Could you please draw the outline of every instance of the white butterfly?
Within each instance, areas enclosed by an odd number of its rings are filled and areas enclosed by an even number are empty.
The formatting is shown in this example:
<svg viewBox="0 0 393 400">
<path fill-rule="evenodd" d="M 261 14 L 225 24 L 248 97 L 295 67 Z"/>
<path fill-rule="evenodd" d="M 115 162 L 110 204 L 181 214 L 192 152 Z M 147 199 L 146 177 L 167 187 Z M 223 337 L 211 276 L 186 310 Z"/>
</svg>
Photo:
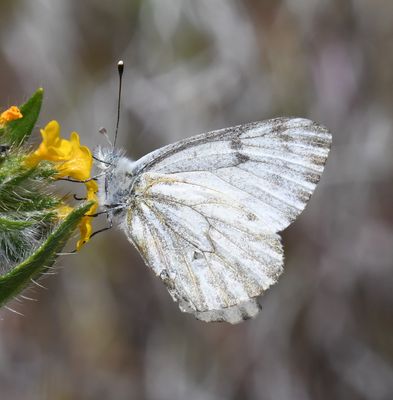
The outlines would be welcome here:
<svg viewBox="0 0 393 400">
<path fill-rule="evenodd" d="M 205 133 L 161 148 L 133 162 L 114 149 L 100 149 L 97 154 L 103 174 L 99 181 L 99 202 L 112 218 L 119 223 L 130 241 L 138 250 L 146 263 L 162 279 L 173 299 L 178 302 L 181 310 L 192 313 L 199 319 L 206 321 L 225 321 L 236 323 L 255 316 L 259 310 L 257 298 L 276 282 L 283 269 L 283 249 L 279 232 L 286 228 L 303 210 L 322 174 L 331 144 L 331 135 L 324 127 L 306 119 L 278 118 Z"/>
</svg>

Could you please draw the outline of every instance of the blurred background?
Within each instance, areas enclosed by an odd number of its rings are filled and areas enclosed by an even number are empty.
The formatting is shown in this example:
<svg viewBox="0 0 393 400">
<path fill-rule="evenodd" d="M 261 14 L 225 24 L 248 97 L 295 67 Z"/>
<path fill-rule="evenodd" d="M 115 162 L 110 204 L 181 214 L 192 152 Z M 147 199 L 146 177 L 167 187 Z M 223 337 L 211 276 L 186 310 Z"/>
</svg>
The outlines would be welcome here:
<svg viewBox="0 0 393 400">
<path fill-rule="evenodd" d="M 119 143 L 135 159 L 160 146 L 204 131 L 282 115 L 307 117 L 326 125 L 333 132 L 333 146 L 323 178 L 303 215 L 283 233 L 286 259 L 285 273 L 262 299 L 263 312 L 255 319 L 236 326 L 203 323 L 179 311 L 162 285 L 117 228 L 94 238 L 79 254 L 58 260 L 58 274 L 44 280 L 45 289 L 33 287 L 24 294 L 37 300 L 11 304 L 23 317 L 2 309 L 0 313 L 0 400 L 33 399 L 144 399 L 148 400 L 323 399 L 393 399 L 393 2 L 389 0 L 138 0 L 101 1 L 97 0 L 2 0 L 0 7 L 0 106 L 23 103 L 40 85 L 46 90 L 40 125 L 57 118 L 66 136 L 75 129 L 88 146 L 106 143 L 97 131 L 103 125 L 112 134 L 116 116 L 117 60 L 122 58 L 126 65 Z"/>
</svg>

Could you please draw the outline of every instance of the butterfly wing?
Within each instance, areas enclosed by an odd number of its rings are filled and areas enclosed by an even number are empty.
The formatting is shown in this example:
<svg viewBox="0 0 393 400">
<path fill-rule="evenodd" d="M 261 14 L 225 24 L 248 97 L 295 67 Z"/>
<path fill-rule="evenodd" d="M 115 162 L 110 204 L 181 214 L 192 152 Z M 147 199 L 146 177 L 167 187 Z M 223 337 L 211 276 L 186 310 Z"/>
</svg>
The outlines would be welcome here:
<svg viewBox="0 0 393 400">
<path fill-rule="evenodd" d="M 283 269 L 283 252 L 278 233 L 290 224 L 304 208 L 321 176 L 331 144 L 331 136 L 325 128 L 309 120 L 279 118 L 271 120 L 243 125 L 199 135 L 162 148 L 145 156 L 135 164 L 133 173 L 136 177 L 131 196 L 124 228 L 128 237 L 141 253 L 145 261 L 165 283 L 173 298 L 178 301 L 181 309 L 193 313 L 197 318 L 208 321 L 223 320 L 234 323 L 253 316 L 258 312 L 257 298 L 271 285 L 276 282 Z"/>
</svg>

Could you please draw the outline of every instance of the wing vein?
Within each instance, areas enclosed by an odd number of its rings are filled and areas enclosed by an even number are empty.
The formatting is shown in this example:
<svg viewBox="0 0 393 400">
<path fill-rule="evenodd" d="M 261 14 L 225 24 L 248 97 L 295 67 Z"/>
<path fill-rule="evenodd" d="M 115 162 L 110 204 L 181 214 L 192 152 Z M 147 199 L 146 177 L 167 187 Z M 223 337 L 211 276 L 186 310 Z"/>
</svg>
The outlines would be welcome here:
<svg viewBox="0 0 393 400">
<path fill-rule="evenodd" d="M 257 239 L 262 240 L 258 235 L 244 229 L 242 229 L 237 225 L 232 224 L 225 220 L 215 217 L 208 217 L 198 210 L 191 205 L 185 203 L 168 197 L 164 197 L 156 194 L 154 198 L 159 201 L 168 202 L 178 204 L 190 208 L 204 218 L 208 224 L 210 229 L 211 228 L 215 229 L 215 226 L 211 224 L 210 220 L 214 220 L 228 226 L 229 227 L 242 233 Z M 275 257 L 264 249 L 259 250 L 270 257 L 280 260 L 279 258 Z M 221 203 L 215 202 L 205 202 L 201 203 L 198 203 L 198 205 L 202 205 L 217 204 L 221 205 Z M 229 203 L 225 205 L 236 209 L 233 205 Z M 200 250 L 202 250 L 194 245 L 195 244 L 190 243 Z"/>
<path fill-rule="evenodd" d="M 208 267 L 215 282 L 215 286 L 219 288 L 221 295 L 221 299 L 223 300 L 227 307 L 229 307 L 229 300 L 227 296 L 221 286 L 220 282 L 217 277 L 206 256 L 206 253 L 212 253 L 201 249 L 199 246 L 193 243 L 183 236 L 174 230 L 171 225 L 167 223 L 164 216 L 161 211 L 157 209 L 154 205 L 148 205 L 145 203 L 156 216 L 160 215 L 160 218 L 158 218 L 161 222 L 163 224 L 174 233 L 176 237 L 187 242 L 195 248 L 196 248 L 203 254 L 207 267 Z M 190 275 L 193 282 L 194 287 L 197 292 L 199 291 L 194 272 L 191 267 L 190 269 L 187 262 L 186 263 L 187 269 Z M 211 238 L 209 234 L 210 241 L 214 250 L 213 255 L 215 252 L 215 248 Z M 214 228 L 206 218 L 205 218 L 210 228 Z M 177 239 L 175 240 L 179 243 Z"/>
<path fill-rule="evenodd" d="M 220 175 L 212 174 L 215 176 L 219 179 L 238 190 L 246 194 L 264 204 L 265 206 L 273 208 L 278 211 L 279 214 L 282 214 L 282 211 L 278 208 L 271 204 L 268 204 L 266 203 L 262 200 L 257 197 L 253 194 L 245 190 L 241 189 L 232 183 L 219 176 Z M 271 216 L 271 218 L 275 220 L 278 223 L 282 222 L 280 221 L 275 218 Z"/>
<path fill-rule="evenodd" d="M 199 247 L 182 236 L 181 236 L 168 224 L 160 211 L 156 209 L 156 207 L 149 205 L 145 202 L 144 204 L 145 204 L 158 219 L 158 220 L 174 233 L 175 236 L 185 241 L 195 248 L 197 248 L 201 253 L 205 252 L 199 248 Z M 197 293 L 198 292 L 199 292 L 198 286 L 196 280 L 196 278 L 192 270 L 188 268 L 188 264 L 186 264 L 188 273 L 189 273 L 192 282 Z M 161 215 L 160 216 L 159 218 L 157 214 Z"/>
<path fill-rule="evenodd" d="M 303 189 L 309 193 L 311 193 L 314 189 L 305 185 L 304 182 L 294 179 L 286 175 L 280 175 L 276 173 L 269 171 L 268 172 L 269 174 L 276 177 L 283 179 L 287 181 L 295 184 L 302 187 Z M 252 172 L 245 168 L 240 166 L 238 166 L 238 168 L 251 173 L 253 173 Z M 261 179 L 265 180 L 265 178 L 254 173 L 253 174 L 255 175 Z M 241 165 L 246 165 L 249 163 L 245 163 Z M 312 183 L 313 187 L 314 186 L 316 184 Z"/>
<path fill-rule="evenodd" d="M 262 187 L 259 188 L 259 189 L 276 199 L 286 204 L 287 206 L 292 207 L 300 211 L 304 210 L 303 209 L 303 207 L 300 207 L 295 204 L 283 199 L 272 192 L 269 191 Z M 258 175 L 253 172 L 240 167 L 238 168 L 260 179 L 264 180 L 264 178 Z"/>
<path fill-rule="evenodd" d="M 319 175 L 321 174 L 321 171 L 312 167 L 311 165 L 305 164 L 299 161 L 299 162 L 275 155 L 270 155 L 262 152 L 257 155 L 270 159 L 275 160 L 279 160 L 289 164 L 296 165 L 308 170 Z M 255 158 L 256 154 L 255 153 L 251 153 L 243 150 L 242 152 L 249 157 L 249 159 L 255 162 L 260 163 L 262 162 Z M 275 165 L 273 161 L 269 164 Z M 246 145 L 246 147 L 251 147 L 253 146 Z M 252 147 L 261 148 L 258 146 L 254 146 Z"/>
<path fill-rule="evenodd" d="M 250 252 L 244 248 L 240 246 L 239 245 L 239 244 L 235 242 L 227 235 L 222 232 L 222 231 L 215 227 L 212 228 L 214 229 L 223 236 L 230 242 L 237 247 L 240 251 L 245 253 L 250 256 L 250 258 L 254 259 L 258 264 L 261 264 L 261 261 L 257 258 Z"/>
</svg>

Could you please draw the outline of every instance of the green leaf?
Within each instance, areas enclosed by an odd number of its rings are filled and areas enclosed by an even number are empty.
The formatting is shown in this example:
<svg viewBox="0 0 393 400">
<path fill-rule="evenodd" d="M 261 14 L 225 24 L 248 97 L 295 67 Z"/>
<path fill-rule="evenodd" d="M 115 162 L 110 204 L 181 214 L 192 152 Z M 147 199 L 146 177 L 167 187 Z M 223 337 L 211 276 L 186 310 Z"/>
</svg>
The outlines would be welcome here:
<svg viewBox="0 0 393 400">
<path fill-rule="evenodd" d="M 32 279 L 37 279 L 55 262 L 57 255 L 63 248 L 80 221 L 93 204 L 93 202 L 87 202 L 82 205 L 71 212 L 57 228 L 53 231 L 42 245 L 27 259 L 2 276 L 0 276 L 0 306 L 2 306 L 11 299 L 19 294 L 24 288 L 30 284 Z"/>
<path fill-rule="evenodd" d="M 21 112 L 23 116 L 22 118 L 13 121 L 7 122 L 5 129 L 5 137 L 8 145 L 13 145 L 20 146 L 30 135 L 34 127 L 39 115 L 42 103 L 43 97 L 43 89 L 39 88 L 27 102 L 20 107 Z"/>
</svg>

